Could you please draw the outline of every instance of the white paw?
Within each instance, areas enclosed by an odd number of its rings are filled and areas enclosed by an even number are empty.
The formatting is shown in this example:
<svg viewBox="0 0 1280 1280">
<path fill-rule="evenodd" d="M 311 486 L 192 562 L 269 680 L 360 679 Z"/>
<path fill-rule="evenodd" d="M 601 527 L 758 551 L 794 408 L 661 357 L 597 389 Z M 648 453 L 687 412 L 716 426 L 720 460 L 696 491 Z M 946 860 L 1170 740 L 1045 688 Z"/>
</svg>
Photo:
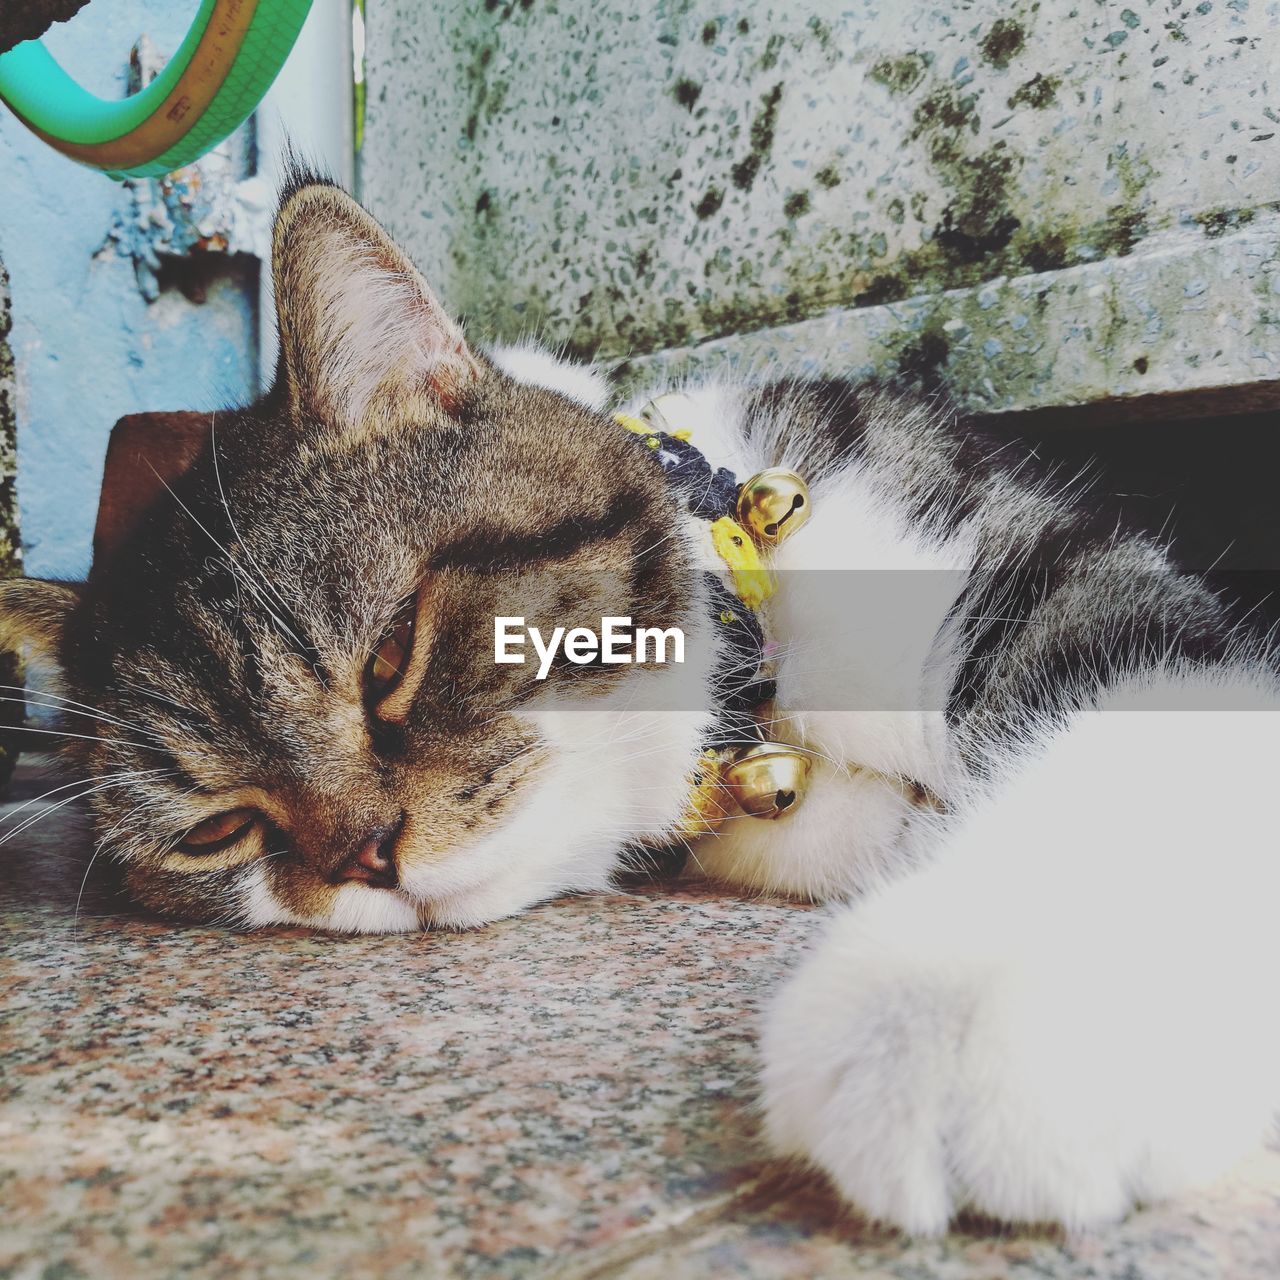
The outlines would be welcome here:
<svg viewBox="0 0 1280 1280">
<path fill-rule="evenodd" d="M 1138 1201 L 1167 1193 L 1216 1172 L 1249 1143 L 1257 1117 L 1191 1091 L 1174 1063 L 1155 1066 L 1134 1034 L 1132 1002 L 1098 1002 L 1033 959 L 1014 965 L 976 940 L 959 949 L 901 926 L 902 920 L 871 905 L 869 917 L 855 910 L 839 918 L 821 946 L 775 999 L 765 1027 L 763 1087 L 768 1137 L 777 1152 L 804 1160 L 829 1175 L 843 1196 L 869 1215 L 914 1234 L 940 1234 L 958 1211 L 971 1210 L 1009 1222 L 1058 1222 L 1073 1230 L 1118 1219 Z"/>
</svg>

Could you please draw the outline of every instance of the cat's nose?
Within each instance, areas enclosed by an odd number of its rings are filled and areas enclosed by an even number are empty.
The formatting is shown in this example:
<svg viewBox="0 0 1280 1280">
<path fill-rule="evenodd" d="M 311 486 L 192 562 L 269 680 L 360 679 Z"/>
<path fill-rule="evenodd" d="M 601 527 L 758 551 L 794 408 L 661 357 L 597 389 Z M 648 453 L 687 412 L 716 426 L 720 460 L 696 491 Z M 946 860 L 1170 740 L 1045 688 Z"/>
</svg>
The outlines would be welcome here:
<svg viewBox="0 0 1280 1280">
<path fill-rule="evenodd" d="M 403 815 L 394 825 L 381 827 L 372 832 L 347 858 L 339 867 L 334 879 L 338 884 L 352 881 L 378 888 L 395 888 L 398 882 L 398 873 L 395 858 L 396 845 L 403 825 Z"/>
</svg>

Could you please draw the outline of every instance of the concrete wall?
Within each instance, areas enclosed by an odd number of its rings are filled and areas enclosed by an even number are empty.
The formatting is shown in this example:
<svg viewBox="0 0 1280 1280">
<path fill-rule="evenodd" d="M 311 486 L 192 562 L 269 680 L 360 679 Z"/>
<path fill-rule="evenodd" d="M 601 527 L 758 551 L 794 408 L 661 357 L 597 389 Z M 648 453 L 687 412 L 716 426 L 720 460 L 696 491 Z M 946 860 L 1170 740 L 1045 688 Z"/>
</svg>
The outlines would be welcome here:
<svg viewBox="0 0 1280 1280">
<path fill-rule="evenodd" d="M 1229 387 L 1271 396 L 1280 377 L 1280 86 L 1275 82 L 1280 10 L 1275 0 L 1131 0 L 835 0 L 808 6 L 704 0 L 505 2 L 383 0 L 368 11 L 368 109 L 361 192 L 404 238 L 452 305 L 498 336 L 538 330 L 557 341 L 646 364 L 784 358 L 807 369 L 871 374 L 933 367 L 974 410 L 1008 410 Z"/>
<path fill-rule="evenodd" d="M 35 575 L 79 577 L 87 567 L 103 456 L 110 426 L 123 414 L 152 409 L 201 408 L 242 401 L 256 391 L 256 264 L 241 258 L 200 282 L 205 301 L 193 302 L 176 288 L 168 287 L 148 303 L 134 268 L 140 233 L 133 198 L 126 188 L 68 161 L 44 145 L 0 107 L 0 253 L 9 268 L 14 316 L 10 340 L 16 365 L 19 498 L 27 571 Z M 86 86 L 108 97 L 123 93 L 129 47 L 144 30 L 164 52 L 176 48 L 195 9 L 158 0 L 131 0 L 130 5 L 90 4 L 75 20 L 48 33 L 47 45 Z"/>
<path fill-rule="evenodd" d="M 16 424 L 14 363 L 8 340 L 12 322 L 9 282 L 2 258 L 0 260 L 0 577 L 12 576 L 20 569 L 21 559 L 16 500 Z"/>
<path fill-rule="evenodd" d="M 21 562 L 17 531 L 15 494 L 16 454 L 16 426 L 14 408 L 13 360 L 8 341 L 11 324 L 11 308 L 7 274 L 0 258 L 0 578 L 12 576 L 19 571 Z M 0 686 L 12 686 L 8 689 L 0 688 L 0 791 L 10 777 L 20 747 L 15 734 L 5 733 L 6 727 L 21 724 L 22 702 L 15 698 L 10 701 L 14 686 L 20 685 L 20 667 L 16 654 L 0 651 Z"/>
</svg>

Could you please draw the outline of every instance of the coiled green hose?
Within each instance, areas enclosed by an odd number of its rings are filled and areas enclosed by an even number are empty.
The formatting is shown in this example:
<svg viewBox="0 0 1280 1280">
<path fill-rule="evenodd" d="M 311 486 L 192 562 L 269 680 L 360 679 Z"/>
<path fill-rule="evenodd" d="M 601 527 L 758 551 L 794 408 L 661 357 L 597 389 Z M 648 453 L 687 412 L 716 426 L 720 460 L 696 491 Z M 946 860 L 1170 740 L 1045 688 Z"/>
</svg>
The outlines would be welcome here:
<svg viewBox="0 0 1280 1280">
<path fill-rule="evenodd" d="M 310 9 L 312 0 L 204 0 L 177 53 L 151 84 L 135 95 L 119 101 L 102 100 L 75 83 L 39 41 L 28 41 L 0 56 L 0 98 L 40 137 L 67 156 L 116 178 L 157 176 L 194 162 L 229 134 L 254 110 L 284 63 Z"/>
</svg>

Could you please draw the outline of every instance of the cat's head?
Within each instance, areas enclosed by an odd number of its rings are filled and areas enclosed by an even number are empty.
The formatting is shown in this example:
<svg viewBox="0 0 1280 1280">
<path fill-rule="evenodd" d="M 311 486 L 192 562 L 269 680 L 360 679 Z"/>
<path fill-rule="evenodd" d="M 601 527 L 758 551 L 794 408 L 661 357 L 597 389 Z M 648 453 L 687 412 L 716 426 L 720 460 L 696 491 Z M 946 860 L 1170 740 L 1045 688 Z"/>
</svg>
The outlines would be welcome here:
<svg viewBox="0 0 1280 1280">
<path fill-rule="evenodd" d="M 494 662 L 494 616 L 523 614 L 530 624 L 598 627 L 604 615 L 696 631 L 705 612 L 682 523 L 658 468 L 597 405 L 578 399 L 515 378 L 474 349 L 388 235 L 346 194 L 322 182 L 300 181 L 283 197 L 272 248 L 282 355 L 274 391 L 255 408 L 209 416 L 209 436 L 193 465 L 164 488 L 118 549 L 98 562 L 83 590 L 25 580 L 4 585 L 0 605 L 8 630 L 54 660 L 68 699 L 66 750 L 88 782 L 98 842 L 125 864 L 128 887 L 146 905 L 180 917 L 377 931 L 484 922 L 559 892 L 604 886 L 626 841 L 671 830 L 681 813 L 706 716 L 652 694 L 677 668 L 558 665 L 540 682 L 535 668 Z"/>
</svg>

